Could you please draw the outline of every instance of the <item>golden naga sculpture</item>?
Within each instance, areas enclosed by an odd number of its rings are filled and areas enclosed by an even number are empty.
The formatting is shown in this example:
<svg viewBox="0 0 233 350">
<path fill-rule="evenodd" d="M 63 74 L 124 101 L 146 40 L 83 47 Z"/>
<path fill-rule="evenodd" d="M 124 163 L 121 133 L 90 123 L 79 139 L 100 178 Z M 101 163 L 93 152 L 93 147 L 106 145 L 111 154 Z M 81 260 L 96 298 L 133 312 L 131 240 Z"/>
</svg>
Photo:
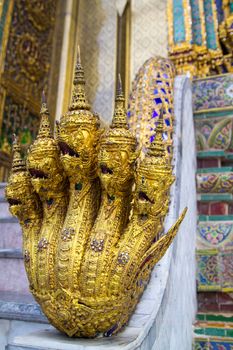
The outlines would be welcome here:
<svg viewBox="0 0 233 350">
<path fill-rule="evenodd" d="M 26 163 L 22 160 L 19 147 L 16 140 L 13 149 L 13 160 L 12 171 L 6 190 L 6 194 L 12 214 L 18 217 L 23 230 L 23 247 L 25 264 L 31 291 L 49 320 L 56 328 L 70 336 L 81 337 L 94 337 L 100 334 L 107 336 L 117 333 L 128 321 L 149 279 L 152 268 L 165 253 L 174 238 L 185 215 L 186 209 L 167 234 L 163 234 L 163 223 L 169 207 L 169 190 L 174 178 L 170 160 L 163 137 L 164 127 L 164 115 L 162 105 L 156 128 L 156 137 L 149 147 L 144 159 L 140 161 L 136 138 L 128 127 L 123 95 L 120 80 L 115 102 L 115 109 L 112 122 L 108 130 L 101 130 L 98 115 L 91 112 L 85 93 L 84 73 L 79 57 L 75 69 L 71 106 L 57 126 L 56 138 L 52 136 L 49 123 L 49 113 L 43 96 L 41 112 L 41 123 L 38 135 L 29 150 Z"/>
</svg>

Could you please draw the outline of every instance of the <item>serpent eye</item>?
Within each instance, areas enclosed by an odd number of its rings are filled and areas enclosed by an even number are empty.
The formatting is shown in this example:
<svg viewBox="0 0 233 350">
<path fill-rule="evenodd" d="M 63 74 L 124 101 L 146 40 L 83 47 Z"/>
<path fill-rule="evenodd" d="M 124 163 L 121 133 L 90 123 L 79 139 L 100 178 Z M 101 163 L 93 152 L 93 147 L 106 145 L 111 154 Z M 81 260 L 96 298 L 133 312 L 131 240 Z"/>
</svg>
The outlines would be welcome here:
<svg viewBox="0 0 233 350">
<path fill-rule="evenodd" d="M 35 178 L 47 179 L 48 177 L 49 176 L 42 171 L 37 169 L 31 169 L 33 168 L 29 169 L 29 172 L 32 177 Z"/>
<path fill-rule="evenodd" d="M 113 173 L 112 169 L 108 168 L 105 164 L 101 164 L 100 167 L 102 174 L 113 174 Z"/>
<path fill-rule="evenodd" d="M 140 191 L 138 196 L 140 201 L 149 202 L 153 204 L 154 202 L 154 201 L 150 199 L 146 193 L 142 191 Z"/>
<path fill-rule="evenodd" d="M 80 154 L 79 153 L 74 151 L 69 145 L 64 142 L 59 142 L 59 146 L 62 153 L 64 155 L 68 154 L 70 156 L 78 158 L 80 157 Z"/>
<path fill-rule="evenodd" d="M 7 199 L 10 206 L 16 205 L 20 205 L 22 202 L 19 200 L 11 198 L 9 198 Z"/>
</svg>

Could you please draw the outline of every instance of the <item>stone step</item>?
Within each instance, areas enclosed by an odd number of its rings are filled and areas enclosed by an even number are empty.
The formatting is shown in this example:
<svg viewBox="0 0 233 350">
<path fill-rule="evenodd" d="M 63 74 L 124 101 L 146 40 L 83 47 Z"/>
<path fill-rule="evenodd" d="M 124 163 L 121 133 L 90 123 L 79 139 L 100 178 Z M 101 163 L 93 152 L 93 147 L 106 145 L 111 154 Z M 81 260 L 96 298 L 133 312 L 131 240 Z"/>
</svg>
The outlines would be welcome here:
<svg viewBox="0 0 233 350">
<path fill-rule="evenodd" d="M 7 201 L 3 198 L 0 198 L 0 218 L 12 218 L 12 215 L 9 210 L 9 205 Z"/>
<path fill-rule="evenodd" d="M 9 248 L 14 249 L 12 248 L 19 249 L 22 247 L 22 231 L 20 226 L 19 223 L 15 222 L 0 222 L 0 249 L 4 249 Z"/>
<path fill-rule="evenodd" d="M 40 307 L 34 299 L 31 294 L 22 294 L 14 292 L 6 292 L 0 291 L 0 319 L 17 320 L 35 322 L 48 323 L 47 319 L 42 312 Z"/>
<path fill-rule="evenodd" d="M 29 289 L 28 282 L 24 266 L 24 262 L 22 258 L 22 251 L 19 249 L 0 249 L 0 272 L 1 270 L 0 279 L 0 291 L 9 292 L 16 292 L 24 294 L 29 294 Z"/>
<path fill-rule="evenodd" d="M 0 198 L 5 198 L 5 188 L 7 183 L 1 182 L 0 183 Z"/>
</svg>

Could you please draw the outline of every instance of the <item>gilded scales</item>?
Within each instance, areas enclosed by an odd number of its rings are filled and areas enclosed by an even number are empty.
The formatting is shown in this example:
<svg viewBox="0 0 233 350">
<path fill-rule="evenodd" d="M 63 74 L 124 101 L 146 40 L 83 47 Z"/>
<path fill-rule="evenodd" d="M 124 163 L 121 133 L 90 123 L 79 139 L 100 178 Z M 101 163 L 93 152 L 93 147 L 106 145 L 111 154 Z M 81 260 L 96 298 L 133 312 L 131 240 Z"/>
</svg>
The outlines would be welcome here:
<svg viewBox="0 0 233 350">
<path fill-rule="evenodd" d="M 162 257 L 173 240 L 185 215 L 186 208 L 167 234 L 163 234 L 163 222 L 169 208 L 169 189 L 174 180 L 171 162 L 172 148 L 171 137 L 165 143 L 164 138 L 167 116 L 172 110 L 172 91 L 166 88 L 166 82 L 161 79 L 159 95 L 161 101 L 156 121 L 156 134 L 151 143 L 140 138 L 140 150 L 138 146 L 136 136 L 128 126 L 122 90 L 120 82 L 116 94 L 114 115 L 109 129 L 105 130 L 101 129 L 98 115 L 91 112 L 85 93 L 84 71 L 79 57 L 75 69 L 71 104 L 68 111 L 57 125 L 55 136 L 51 134 L 48 109 L 44 97 L 42 102 L 40 128 L 36 139 L 29 149 L 26 161 L 22 159 L 16 138 L 13 147 L 13 160 L 12 169 L 6 191 L 11 213 L 18 217 L 23 230 L 23 249 L 25 266 L 31 291 L 52 325 L 69 336 L 80 337 L 94 337 L 100 334 L 107 336 L 115 334 L 127 323 L 137 304 L 148 282 L 152 268 Z M 166 74 L 166 80 L 173 81 L 173 69 L 168 60 L 156 58 L 151 62 L 158 75 Z M 138 95 L 136 101 L 143 104 L 143 96 Z M 169 133 L 173 132 L 171 116 Z"/>
</svg>

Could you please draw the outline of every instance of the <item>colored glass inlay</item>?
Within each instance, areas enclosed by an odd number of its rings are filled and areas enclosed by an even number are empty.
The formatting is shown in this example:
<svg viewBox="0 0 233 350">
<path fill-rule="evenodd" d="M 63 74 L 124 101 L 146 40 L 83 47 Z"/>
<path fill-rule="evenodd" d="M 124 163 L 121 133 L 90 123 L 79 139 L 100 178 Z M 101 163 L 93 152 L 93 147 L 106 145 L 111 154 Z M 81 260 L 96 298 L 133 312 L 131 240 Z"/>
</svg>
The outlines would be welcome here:
<svg viewBox="0 0 233 350">
<path fill-rule="evenodd" d="M 0 20 L 0 46 L 2 45 L 2 41 L 4 29 L 7 13 L 9 5 L 9 0 L 5 0 L 3 4 L 2 14 Z"/>
<path fill-rule="evenodd" d="M 202 44 L 202 35 L 201 20 L 199 4 L 199 0 L 190 0 L 191 6 L 192 24 L 192 44 L 195 44 L 201 46 Z"/>
<path fill-rule="evenodd" d="M 230 11 L 232 14 L 233 10 L 233 1 L 230 1 Z"/>
<path fill-rule="evenodd" d="M 173 37 L 174 43 L 180 43 L 185 41 L 185 28 L 184 15 L 183 0 L 173 0 Z"/>
<path fill-rule="evenodd" d="M 204 0 L 204 5 L 205 21 L 207 41 L 207 48 L 209 49 L 216 50 L 217 48 L 217 40 L 215 30 L 215 26 L 213 14 L 213 7 L 212 0 Z"/>
<path fill-rule="evenodd" d="M 221 23 L 224 19 L 224 14 L 222 6 L 222 0 L 215 0 L 217 10 L 218 22 L 219 23 Z"/>
</svg>

